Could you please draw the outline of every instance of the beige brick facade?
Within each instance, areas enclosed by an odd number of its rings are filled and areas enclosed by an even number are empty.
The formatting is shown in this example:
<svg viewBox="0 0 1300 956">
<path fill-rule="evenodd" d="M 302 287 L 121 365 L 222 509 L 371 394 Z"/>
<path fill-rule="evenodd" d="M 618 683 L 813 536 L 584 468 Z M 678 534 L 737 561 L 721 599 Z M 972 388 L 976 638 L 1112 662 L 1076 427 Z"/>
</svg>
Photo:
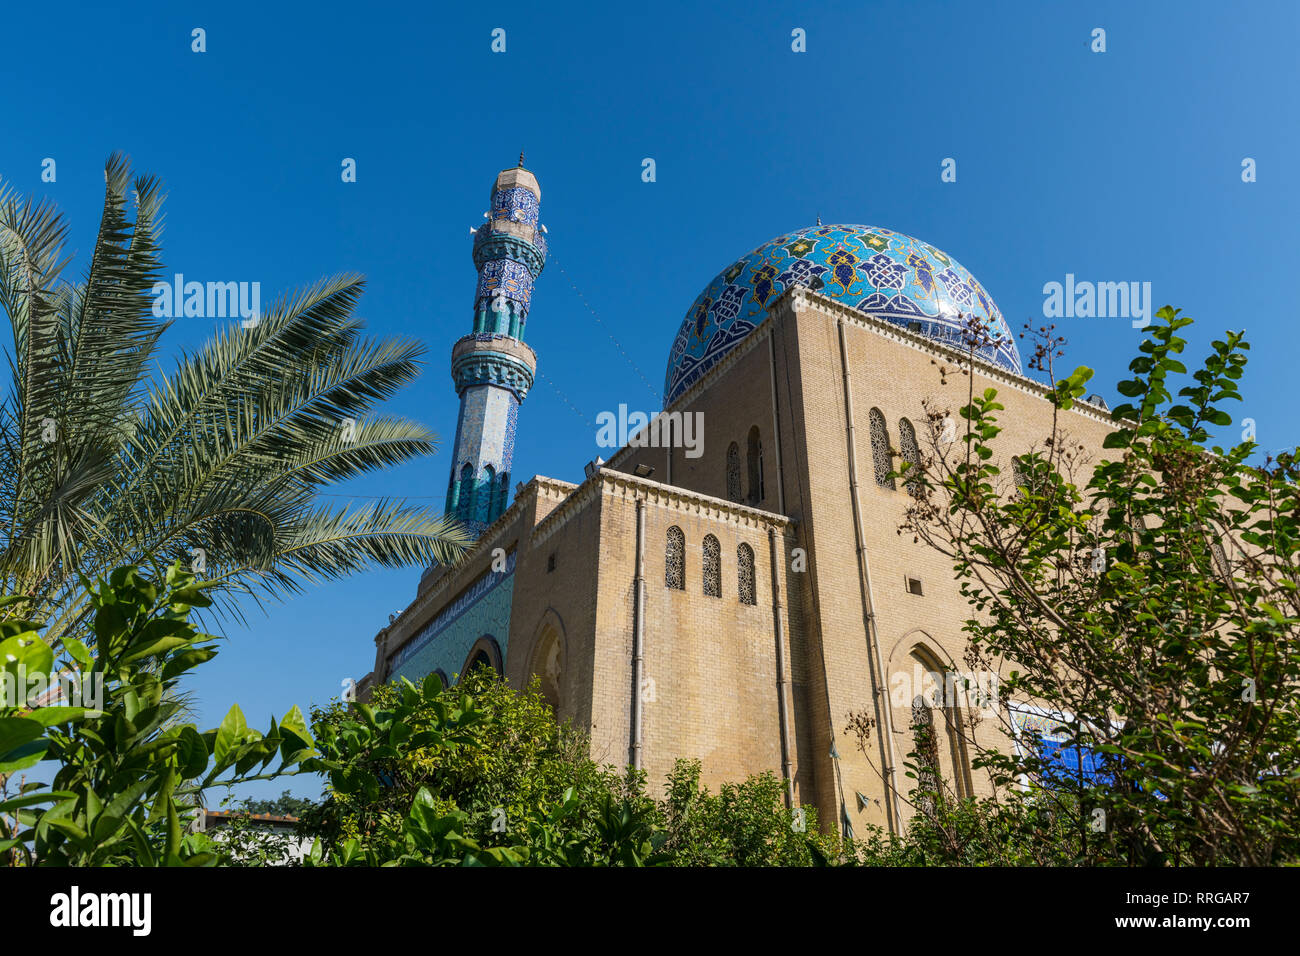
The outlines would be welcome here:
<svg viewBox="0 0 1300 956">
<path fill-rule="evenodd" d="M 869 427 L 874 408 L 882 415 L 895 450 L 906 418 L 922 436 L 926 426 L 923 398 L 954 414 L 967 400 L 966 358 L 921 337 L 800 288 L 776 299 L 765 322 L 665 412 L 702 415 L 703 454 L 692 459 L 684 449 L 626 447 L 579 486 L 536 477 L 454 571 L 422 582 L 418 599 L 377 637 L 376 668 L 367 683 L 388 678 L 391 655 L 491 565 L 495 548 L 516 554 L 503 673 L 517 686 L 543 671 L 554 677 L 559 715 L 590 733 L 593 758 L 621 766 L 638 759 L 655 788 L 678 757 L 699 758 L 710 786 L 763 771 L 789 775 L 797 803 L 817 805 L 824 825 L 837 823 L 843 806 L 852 824 L 889 824 L 888 767 L 904 793 L 911 789 L 901 764 L 911 745 L 911 705 L 891 700 L 891 685 L 916 669 L 964 668 L 962 623 L 971 615 L 945 558 L 897 531 L 911 497 L 877 483 Z M 1000 446 L 1010 455 L 1040 443 L 1050 430 L 1052 409 L 1040 384 L 977 361 L 973 372 L 975 388 L 995 387 L 1002 403 Z M 1062 419 L 1063 431 L 1096 455 L 1110 424 L 1105 410 L 1080 404 Z M 940 731 L 942 772 L 960 794 L 984 790 L 961 742 Z M 679 529 L 684 546 L 683 588 L 666 585 L 669 529 Z M 876 716 L 875 737 L 864 755 L 847 729 L 851 712 Z M 720 594 L 705 594 L 705 537 L 718 540 Z M 753 605 L 741 601 L 741 545 L 753 551 Z M 634 679 L 638 586 L 644 587 L 640 687 Z M 634 748 L 633 719 L 640 707 L 640 748 Z"/>
</svg>

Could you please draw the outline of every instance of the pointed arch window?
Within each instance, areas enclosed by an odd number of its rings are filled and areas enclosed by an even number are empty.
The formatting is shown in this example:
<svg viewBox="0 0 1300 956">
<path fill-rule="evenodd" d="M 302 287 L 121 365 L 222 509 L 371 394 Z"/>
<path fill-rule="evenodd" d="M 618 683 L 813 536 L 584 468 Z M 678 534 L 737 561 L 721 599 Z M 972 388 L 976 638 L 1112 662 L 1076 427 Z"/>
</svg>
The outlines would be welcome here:
<svg viewBox="0 0 1300 956">
<path fill-rule="evenodd" d="M 684 534 L 678 526 L 673 526 L 668 529 L 666 537 L 665 562 L 665 585 L 669 588 L 679 590 L 685 590 L 685 543 Z"/>
<path fill-rule="evenodd" d="M 458 512 L 460 484 L 454 468 L 452 472 L 449 476 L 449 480 L 445 511 L 449 516 L 453 516 Z"/>
<path fill-rule="evenodd" d="M 746 543 L 741 543 L 737 550 L 738 597 L 741 603 L 748 605 L 756 605 L 755 574 L 755 556 L 753 548 Z"/>
<path fill-rule="evenodd" d="M 910 662 L 924 675 L 922 686 L 912 702 L 913 753 L 916 761 L 918 809 L 932 809 L 951 796 L 961 800 L 971 795 L 970 764 L 963 729 L 964 725 L 963 710 L 970 706 L 983 706 L 981 689 L 965 679 L 951 668 L 940 664 L 933 655 L 918 646 L 910 654 Z"/>
<path fill-rule="evenodd" d="M 752 426 L 748 434 L 747 443 L 748 471 L 749 485 L 748 500 L 750 504 L 757 504 L 765 499 L 765 494 L 763 472 L 763 450 L 760 433 L 757 426 Z"/>
<path fill-rule="evenodd" d="M 493 517 L 492 512 L 495 499 L 497 486 L 495 469 L 490 464 L 484 467 L 484 476 L 481 485 L 481 493 L 476 495 L 474 517 L 477 522 L 484 524 L 490 523 Z"/>
<path fill-rule="evenodd" d="M 493 517 L 494 519 L 504 513 L 508 505 L 509 485 L 510 472 L 503 472 L 498 479 L 498 488 L 496 492 L 496 500 Z"/>
<path fill-rule="evenodd" d="M 563 682 L 564 660 L 562 640 L 558 631 L 549 621 L 536 641 L 529 672 L 539 679 L 541 693 L 553 710 L 559 714 L 561 702 L 561 689 Z"/>
<path fill-rule="evenodd" d="M 1020 456 L 1011 456 L 1013 482 L 1016 494 L 1021 497 L 1025 496 L 1029 491 L 1029 474 L 1026 466 Z"/>
<path fill-rule="evenodd" d="M 915 803 L 919 811 L 928 816 L 933 814 L 940 787 L 939 754 L 933 715 L 929 702 L 919 693 L 913 698 L 911 710 L 911 728 L 913 736 L 913 757 L 916 767 Z"/>
<path fill-rule="evenodd" d="M 895 485 L 889 474 L 892 469 L 892 462 L 885 418 L 878 408 L 871 408 L 869 415 L 869 425 L 872 456 L 875 481 L 879 486 L 894 491 Z"/>
<path fill-rule="evenodd" d="M 474 509 L 474 471 L 472 465 L 466 461 L 460 472 L 459 490 L 456 513 L 457 517 L 462 520 L 468 520 L 472 517 Z"/>
<path fill-rule="evenodd" d="M 740 453 L 738 444 L 733 441 L 727 449 L 726 458 L 726 495 L 728 500 L 741 504 L 742 500 Z"/>
<path fill-rule="evenodd" d="M 721 597 L 721 572 L 720 545 L 718 539 L 710 533 L 703 540 L 703 558 L 702 562 L 703 578 L 703 591 L 706 596 Z"/>
<path fill-rule="evenodd" d="M 907 470 L 907 475 L 915 475 L 919 472 L 921 460 L 919 447 L 913 425 L 906 417 L 899 420 L 900 444 L 900 457 L 910 466 Z M 905 482 L 906 491 L 914 496 L 919 495 L 921 487 L 919 480 L 911 478 Z"/>
<path fill-rule="evenodd" d="M 1227 553 L 1223 545 L 1217 541 L 1212 541 L 1211 546 L 1212 568 L 1217 577 L 1223 582 L 1231 582 L 1233 575 L 1233 569 Z"/>
</svg>

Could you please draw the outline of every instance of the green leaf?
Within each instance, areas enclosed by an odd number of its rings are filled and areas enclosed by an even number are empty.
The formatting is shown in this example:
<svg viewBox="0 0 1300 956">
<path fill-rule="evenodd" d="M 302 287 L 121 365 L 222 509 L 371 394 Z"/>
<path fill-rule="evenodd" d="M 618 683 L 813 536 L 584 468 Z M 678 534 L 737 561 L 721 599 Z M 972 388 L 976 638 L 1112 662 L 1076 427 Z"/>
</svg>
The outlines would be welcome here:
<svg viewBox="0 0 1300 956">
<path fill-rule="evenodd" d="M 214 658 L 219 653 L 216 648 L 208 647 L 198 647 L 172 655 L 162 669 L 162 677 L 165 681 L 170 680 L 203 663 Z"/>
<path fill-rule="evenodd" d="M 192 643 L 192 637 L 169 636 L 159 638 L 132 652 L 122 659 L 122 663 L 129 663 L 146 658 L 160 656 L 176 648 Z"/>
<path fill-rule="evenodd" d="M 148 790 L 152 781 L 148 778 L 131 784 L 115 796 L 105 807 L 95 822 L 91 836 L 96 842 L 101 844 L 117 833 L 125 820 Z"/>
<path fill-rule="evenodd" d="M 41 737 L 45 731 L 45 726 L 39 721 L 26 717 L 0 717 L 0 763 L 13 758 L 12 752 Z"/>
<path fill-rule="evenodd" d="M 208 748 L 203 738 L 193 726 L 188 725 L 181 727 L 178 738 L 178 771 L 183 779 L 196 779 L 206 771 L 209 761 Z"/>
<path fill-rule="evenodd" d="M 47 677 L 53 665 L 53 651 L 45 641 L 35 631 L 27 631 L 0 641 L 0 669 L 10 674 L 12 679 L 16 680 L 20 673 L 29 681 Z M 27 688 L 19 688 L 20 694 L 25 693 Z"/>
<path fill-rule="evenodd" d="M 280 751 L 283 761 L 292 762 L 301 759 L 315 748 L 312 736 L 299 707 L 295 705 L 282 719 L 279 728 L 281 739 Z"/>
<path fill-rule="evenodd" d="M 282 718 L 279 725 L 281 730 L 290 730 L 306 741 L 311 741 L 311 735 L 303 715 L 299 707 L 295 704 Z"/>
<path fill-rule="evenodd" d="M 248 734 L 248 727 L 241 710 L 236 703 L 231 708 L 217 731 L 213 756 L 219 765 L 224 765 L 233 748 Z"/>
<path fill-rule="evenodd" d="M 38 722 L 44 727 L 50 727 L 83 719 L 87 713 L 87 708 L 76 706 L 48 706 L 34 709 L 28 712 L 28 717 Z"/>
<path fill-rule="evenodd" d="M 62 647 L 84 672 L 91 670 L 93 666 L 93 657 L 85 644 L 75 638 L 65 637 L 62 641 Z"/>
<path fill-rule="evenodd" d="M 74 799 L 76 795 L 67 791 L 40 791 L 16 796 L 0 802 L 0 813 L 12 814 L 19 809 L 51 802 Z"/>
</svg>

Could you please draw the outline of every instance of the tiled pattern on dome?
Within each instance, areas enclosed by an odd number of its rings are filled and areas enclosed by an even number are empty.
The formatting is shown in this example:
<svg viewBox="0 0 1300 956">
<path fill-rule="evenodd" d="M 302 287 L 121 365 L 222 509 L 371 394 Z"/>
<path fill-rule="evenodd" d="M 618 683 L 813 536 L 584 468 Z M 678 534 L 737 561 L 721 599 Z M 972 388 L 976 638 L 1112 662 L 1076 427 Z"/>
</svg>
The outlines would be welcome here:
<svg viewBox="0 0 1300 956">
<path fill-rule="evenodd" d="M 964 267 L 941 251 L 917 239 L 882 228 L 857 225 L 814 226 L 777 237 L 732 264 L 706 287 L 688 312 L 671 349 L 665 383 L 665 405 L 669 405 L 763 321 L 768 306 L 789 286 L 801 285 L 946 344 L 964 347 L 960 315 L 977 318 L 999 342 L 978 353 L 1003 367 L 1019 373 L 1022 365 L 1009 328 L 990 295 Z"/>
</svg>

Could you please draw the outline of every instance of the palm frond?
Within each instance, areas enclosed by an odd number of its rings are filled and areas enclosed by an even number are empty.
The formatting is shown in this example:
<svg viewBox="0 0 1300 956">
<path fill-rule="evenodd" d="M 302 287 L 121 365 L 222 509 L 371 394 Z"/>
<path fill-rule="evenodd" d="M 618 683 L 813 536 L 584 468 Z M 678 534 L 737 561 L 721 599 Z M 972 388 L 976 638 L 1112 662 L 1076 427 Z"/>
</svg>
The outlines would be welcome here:
<svg viewBox="0 0 1300 956">
<path fill-rule="evenodd" d="M 381 501 L 352 508 L 319 503 L 317 492 L 338 482 L 393 467 L 434 451 L 437 436 L 417 423 L 379 413 L 377 407 L 419 375 L 422 345 L 405 339 L 366 339 L 355 313 L 365 281 L 358 275 L 333 276 L 275 301 L 250 329 L 236 323 L 221 329 L 197 352 L 180 354 L 170 375 L 150 372 L 168 321 L 154 314 L 152 292 L 163 273 L 161 246 L 163 193 L 157 179 L 132 177 L 126 157 L 116 154 L 106 163 L 104 210 L 84 282 L 63 281 L 65 224 L 52 205 L 21 199 L 0 185 L 0 303 L 12 326 L 11 389 L 0 405 L 0 566 L 6 592 L 30 594 L 51 624 L 52 638 L 75 626 L 84 612 L 84 581 L 123 563 L 178 560 L 205 563 L 227 611 L 238 617 L 240 599 L 269 600 L 376 565 L 388 567 L 455 560 L 472 540 L 464 528 L 444 516 L 397 501 Z"/>
</svg>

